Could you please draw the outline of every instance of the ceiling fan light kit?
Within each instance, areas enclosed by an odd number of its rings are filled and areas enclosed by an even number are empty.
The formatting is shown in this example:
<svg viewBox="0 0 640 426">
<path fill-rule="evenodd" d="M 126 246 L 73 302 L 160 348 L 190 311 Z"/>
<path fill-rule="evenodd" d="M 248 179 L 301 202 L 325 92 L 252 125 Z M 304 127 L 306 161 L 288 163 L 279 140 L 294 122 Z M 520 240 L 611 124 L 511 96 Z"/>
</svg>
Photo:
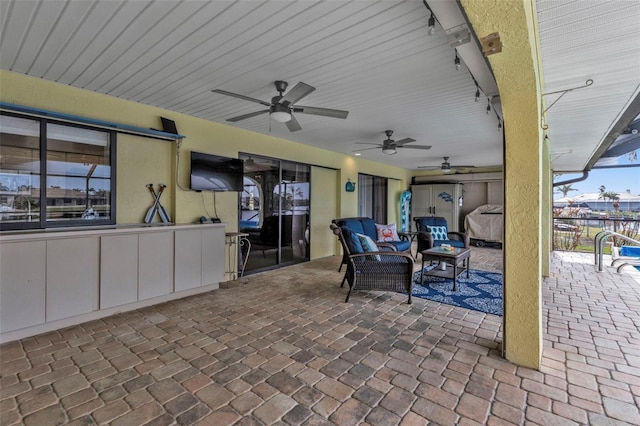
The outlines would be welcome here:
<svg viewBox="0 0 640 426">
<path fill-rule="evenodd" d="M 279 104 L 275 104 L 270 107 L 270 117 L 274 120 L 278 122 L 284 123 L 290 121 L 292 118 L 289 108 Z"/>
<path fill-rule="evenodd" d="M 397 149 L 394 147 L 383 147 L 382 150 L 382 152 L 388 155 L 392 155 L 397 153 Z"/>
</svg>

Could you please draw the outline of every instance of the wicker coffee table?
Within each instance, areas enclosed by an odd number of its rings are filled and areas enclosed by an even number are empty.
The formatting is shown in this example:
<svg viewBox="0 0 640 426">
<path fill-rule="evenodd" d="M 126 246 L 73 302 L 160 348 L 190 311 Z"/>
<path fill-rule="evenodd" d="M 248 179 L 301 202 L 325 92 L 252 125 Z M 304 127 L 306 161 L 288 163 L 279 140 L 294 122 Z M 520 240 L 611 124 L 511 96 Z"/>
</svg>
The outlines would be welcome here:
<svg viewBox="0 0 640 426">
<path fill-rule="evenodd" d="M 439 247 L 435 247 L 421 252 L 422 256 L 422 266 L 420 282 L 423 283 L 424 273 L 424 265 L 426 260 L 440 262 L 440 265 L 426 272 L 427 275 L 445 278 L 453 280 L 453 286 L 452 291 L 456 291 L 456 282 L 459 275 L 466 270 L 466 275 L 469 279 L 470 260 L 471 248 L 460 248 L 454 247 L 452 252 L 445 248 Z M 445 265 L 444 270 L 439 267 L 443 264 Z"/>
</svg>

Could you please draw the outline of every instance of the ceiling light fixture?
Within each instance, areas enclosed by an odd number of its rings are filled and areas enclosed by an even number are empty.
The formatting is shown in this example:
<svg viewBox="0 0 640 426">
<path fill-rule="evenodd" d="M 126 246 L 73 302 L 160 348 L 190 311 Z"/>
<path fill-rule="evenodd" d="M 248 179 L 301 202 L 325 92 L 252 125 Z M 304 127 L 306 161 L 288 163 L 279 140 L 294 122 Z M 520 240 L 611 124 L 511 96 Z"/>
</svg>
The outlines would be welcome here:
<svg viewBox="0 0 640 426">
<path fill-rule="evenodd" d="M 382 152 L 386 154 L 391 155 L 396 154 L 397 151 L 395 146 L 391 146 L 387 147 L 383 147 Z"/>
<path fill-rule="evenodd" d="M 432 36 L 435 32 L 435 18 L 433 14 L 432 12 L 428 21 L 428 35 Z"/>
<path fill-rule="evenodd" d="M 279 104 L 274 104 L 271 108 L 270 117 L 274 120 L 278 122 L 284 123 L 290 121 L 292 118 L 289 108 Z"/>
<path fill-rule="evenodd" d="M 460 70 L 461 66 L 461 62 L 459 57 L 457 53 L 457 49 L 453 49 L 455 50 L 455 57 L 454 62 L 455 68 L 456 70 Z"/>
<path fill-rule="evenodd" d="M 487 109 L 486 107 L 486 112 L 488 115 L 491 111 L 491 98 L 487 98 L 488 100 Z"/>
<path fill-rule="evenodd" d="M 476 87 L 475 98 L 475 102 L 479 102 L 481 94 L 480 95 L 480 90 L 479 86 L 477 82 L 473 76 L 472 74 L 472 78 L 474 83 Z"/>
<path fill-rule="evenodd" d="M 423 0 L 423 2 L 424 6 L 428 9 L 430 13 L 430 17 L 428 21 L 428 35 L 431 36 L 435 33 L 435 17 L 432 11 L 426 1 L 427 0 Z"/>
<path fill-rule="evenodd" d="M 353 155 L 357 156 L 361 156 L 361 153 L 359 152 L 357 152 Z"/>
</svg>

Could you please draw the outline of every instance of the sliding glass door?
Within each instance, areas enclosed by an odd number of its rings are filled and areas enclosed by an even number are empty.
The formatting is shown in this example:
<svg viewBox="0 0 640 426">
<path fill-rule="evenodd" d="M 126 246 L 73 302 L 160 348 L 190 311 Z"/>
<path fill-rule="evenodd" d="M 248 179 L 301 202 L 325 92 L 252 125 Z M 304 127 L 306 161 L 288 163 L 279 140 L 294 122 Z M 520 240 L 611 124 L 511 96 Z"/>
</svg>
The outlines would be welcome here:
<svg viewBox="0 0 640 426">
<path fill-rule="evenodd" d="M 241 232 L 248 233 L 251 246 L 244 273 L 254 272 L 309 260 L 309 234 L 308 230 L 310 201 L 310 166 L 303 164 L 241 153 L 240 158 L 244 160 L 244 189 L 240 197 L 240 216 L 239 227 Z"/>
</svg>

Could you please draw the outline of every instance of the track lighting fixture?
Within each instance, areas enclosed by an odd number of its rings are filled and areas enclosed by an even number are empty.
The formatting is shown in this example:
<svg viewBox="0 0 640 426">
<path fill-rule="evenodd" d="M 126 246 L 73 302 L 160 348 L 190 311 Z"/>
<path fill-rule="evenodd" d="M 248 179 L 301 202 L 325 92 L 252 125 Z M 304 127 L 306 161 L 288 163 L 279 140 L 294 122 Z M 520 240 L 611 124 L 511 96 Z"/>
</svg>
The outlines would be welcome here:
<svg viewBox="0 0 640 426">
<path fill-rule="evenodd" d="M 488 100 L 487 109 L 486 107 L 486 112 L 488 115 L 491 111 L 491 98 L 487 98 Z"/>
<path fill-rule="evenodd" d="M 457 49 L 453 49 L 455 50 L 455 57 L 454 61 L 455 69 L 460 71 L 461 63 L 460 59 L 457 53 Z"/>
<path fill-rule="evenodd" d="M 501 120 L 498 120 L 498 129 L 502 129 L 502 124 Z"/>
</svg>

